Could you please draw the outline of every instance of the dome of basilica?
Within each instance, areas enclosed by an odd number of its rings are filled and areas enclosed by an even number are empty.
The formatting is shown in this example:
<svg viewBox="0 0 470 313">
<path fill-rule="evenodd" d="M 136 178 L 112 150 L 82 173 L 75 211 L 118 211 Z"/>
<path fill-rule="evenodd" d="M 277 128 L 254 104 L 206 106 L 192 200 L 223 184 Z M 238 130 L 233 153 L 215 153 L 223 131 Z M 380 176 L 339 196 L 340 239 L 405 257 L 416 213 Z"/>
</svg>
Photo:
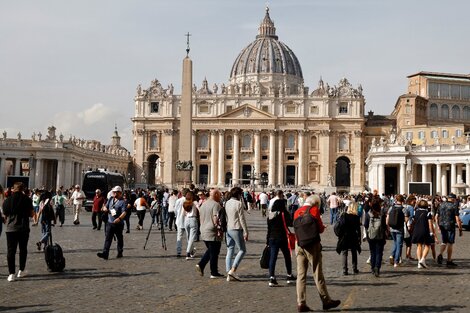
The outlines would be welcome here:
<svg viewBox="0 0 470 313">
<path fill-rule="evenodd" d="M 300 64 L 294 52 L 285 44 L 278 40 L 274 24 L 269 15 L 269 8 L 266 8 L 266 14 L 260 25 L 258 34 L 255 40 L 242 50 L 236 59 L 231 70 L 230 81 L 233 83 L 237 82 L 270 80 L 268 81 L 277 81 L 284 80 L 287 75 L 289 82 L 299 84 L 303 83 L 303 77 Z M 278 79 L 271 76 L 280 76 Z M 265 78 L 268 74 L 271 78 Z"/>
</svg>

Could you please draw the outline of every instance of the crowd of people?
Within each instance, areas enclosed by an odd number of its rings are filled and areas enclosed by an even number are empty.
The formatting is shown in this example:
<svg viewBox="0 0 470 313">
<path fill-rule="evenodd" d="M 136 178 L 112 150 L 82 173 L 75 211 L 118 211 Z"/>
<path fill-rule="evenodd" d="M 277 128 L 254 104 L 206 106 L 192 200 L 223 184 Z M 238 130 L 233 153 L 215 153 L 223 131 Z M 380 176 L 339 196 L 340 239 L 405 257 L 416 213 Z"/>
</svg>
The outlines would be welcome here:
<svg viewBox="0 0 470 313">
<path fill-rule="evenodd" d="M 359 274 L 358 258 L 363 242 L 368 242 L 370 255 L 366 262 L 370 264 L 372 276 L 380 277 L 387 239 L 393 242 L 389 256 L 390 265 L 396 268 L 404 262 L 416 262 L 418 269 L 428 268 L 427 257 L 430 251 L 436 264 L 443 264 L 446 251 L 446 266 L 451 267 L 457 266 L 452 257 L 457 229 L 462 236 L 462 226 L 459 216 L 459 209 L 470 207 L 470 201 L 460 200 L 453 194 L 446 196 L 380 195 L 376 192 L 353 195 L 318 194 L 308 191 L 288 191 L 256 192 L 236 187 L 224 192 L 216 188 L 208 190 L 198 190 L 193 185 L 179 190 L 123 190 L 121 186 L 116 186 L 106 194 L 97 188 L 93 202 L 91 219 L 93 230 L 99 231 L 104 223 L 105 234 L 103 249 L 96 256 L 108 260 L 114 237 L 117 242 L 117 259 L 124 256 L 124 231 L 130 232 L 130 215 L 137 214 L 136 231 L 143 231 L 145 217 L 149 211 L 152 226 L 170 231 L 176 231 L 175 249 L 177 258 L 196 259 L 195 241 L 204 241 L 206 249 L 195 266 L 197 274 L 204 276 L 208 264 L 211 280 L 223 277 L 230 282 L 243 280 L 239 273 L 239 268 L 247 251 L 249 236 L 247 217 L 253 210 L 259 210 L 266 219 L 266 245 L 270 248 L 268 286 L 275 287 L 279 285 L 275 270 L 278 256 L 280 250 L 284 258 L 286 284 L 297 284 L 297 307 L 299 312 L 311 311 L 306 302 L 306 279 L 308 267 L 312 266 L 314 278 L 324 309 L 336 308 L 341 303 L 329 296 L 323 274 L 322 249 L 320 237 L 314 243 L 304 246 L 292 242 L 291 231 L 294 221 L 309 213 L 316 221 L 316 231 L 320 234 L 326 229 L 322 216 L 325 212 L 329 212 L 327 219 L 338 237 L 336 252 L 341 255 L 342 271 L 344 275 Z M 0 211 L 1 215 L 0 236 L 4 223 L 7 240 L 8 282 L 23 277 L 25 273 L 30 226 L 40 225 L 42 236 L 37 245 L 38 250 L 43 250 L 48 243 L 51 227 L 55 225 L 62 226 L 65 222 L 65 206 L 73 206 L 73 225 L 80 225 L 80 214 L 85 196 L 79 185 L 67 190 L 61 188 L 53 192 L 45 190 L 27 190 L 23 184 L 17 182 L 12 189 L 4 190 L 0 187 Z M 225 273 L 220 273 L 218 264 L 222 243 L 226 244 Z M 17 247 L 20 251 L 20 270 L 16 273 L 15 259 Z M 297 278 L 293 272 L 292 252 L 295 248 Z M 352 257 L 352 272 L 348 266 L 348 254 Z M 412 253 L 412 245 L 416 246 L 416 259 Z M 183 241 L 186 237 L 186 248 L 183 256 Z M 403 243 L 406 252 L 402 258 Z"/>
</svg>

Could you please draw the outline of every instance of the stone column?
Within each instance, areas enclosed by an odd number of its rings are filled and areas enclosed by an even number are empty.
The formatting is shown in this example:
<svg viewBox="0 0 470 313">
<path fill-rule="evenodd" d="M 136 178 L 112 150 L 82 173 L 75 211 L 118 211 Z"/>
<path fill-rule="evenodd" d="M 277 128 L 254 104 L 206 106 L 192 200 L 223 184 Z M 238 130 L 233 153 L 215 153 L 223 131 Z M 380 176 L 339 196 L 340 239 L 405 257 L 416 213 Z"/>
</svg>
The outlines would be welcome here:
<svg viewBox="0 0 470 313">
<path fill-rule="evenodd" d="M 379 195 L 380 195 L 385 192 L 385 168 L 384 164 L 378 164 L 378 189 Z"/>
<path fill-rule="evenodd" d="M 196 178 L 197 172 L 197 162 L 196 158 L 197 154 L 197 147 L 196 142 L 197 134 L 197 130 L 192 130 L 192 139 L 191 137 L 192 144 L 191 148 L 192 152 L 191 153 L 191 157 L 193 168 L 193 170 L 191 174 L 192 180 L 193 184 L 194 183 L 198 180 Z"/>
<path fill-rule="evenodd" d="M 274 129 L 270 130 L 269 145 L 269 164 L 268 181 L 268 185 L 271 186 L 275 185 L 276 169 L 275 164 L 276 166 L 276 147 L 275 149 L 276 143 L 276 131 L 277 130 Z"/>
<path fill-rule="evenodd" d="M 4 187 L 6 186 L 5 169 L 5 159 L 1 158 L 0 159 L 0 184 Z M 31 177 L 31 174 L 30 175 Z"/>
<path fill-rule="evenodd" d="M 452 193 L 456 193 L 456 191 L 454 187 L 453 187 L 456 183 L 456 169 L 457 165 L 456 163 L 452 163 L 451 166 L 451 179 L 450 183 L 451 187 L 451 191 Z"/>
<path fill-rule="evenodd" d="M 466 188 L 466 193 L 467 195 L 470 194 L 470 168 L 470 164 L 467 160 L 466 167 L 466 173 L 465 182 L 469 187 L 469 188 Z"/>
<path fill-rule="evenodd" d="M 175 173 L 176 165 L 176 161 L 174 151 L 174 141 L 176 131 L 172 129 L 164 130 L 164 137 L 165 143 L 164 145 L 165 149 L 165 153 L 163 159 L 164 164 L 163 173 L 163 184 L 169 186 L 173 186 L 176 182 L 176 177 Z M 189 152 L 183 156 L 185 158 L 179 160 L 188 161 L 191 156 Z M 149 178 L 147 176 L 147 184 Z M 148 169 L 145 173 L 148 174 Z M 189 183 L 188 181 L 183 183 Z M 190 176 L 187 177 L 189 180 Z M 181 134 L 180 137 L 181 140 Z"/>
<path fill-rule="evenodd" d="M 240 184 L 239 179 L 240 168 L 239 161 L 240 148 L 239 135 L 239 130 L 234 130 L 233 133 L 233 163 L 232 184 Z"/>
<path fill-rule="evenodd" d="M 438 163 L 436 163 L 436 194 L 439 194 L 439 196 L 442 192 L 442 176 L 441 165 L 438 161 Z"/>
<path fill-rule="evenodd" d="M 456 182 L 459 183 L 463 182 L 463 178 L 462 176 L 463 172 L 463 168 L 462 164 L 457 164 L 457 175 Z"/>
<path fill-rule="evenodd" d="M 401 163 L 399 164 L 400 176 L 399 180 L 400 182 L 400 192 L 401 194 L 405 194 L 407 193 L 406 186 L 406 163 Z"/>
<path fill-rule="evenodd" d="M 428 182 L 427 171 L 427 165 L 429 164 L 424 163 L 422 165 L 421 163 L 422 171 L 422 182 Z"/>
<path fill-rule="evenodd" d="M 217 181 L 217 131 L 215 130 L 211 130 L 210 133 L 210 148 L 211 146 L 210 156 L 211 160 L 210 161 L 210 168 L 211 166 L 210 173 L 210 179 L 209 184 L 213 186 L 216 185 Z"/>
<path fill-rule="evenodd" d="M 447 165 L 444 165 L 443 169 L 442 167 L 442 176 L 441 180 L 442 186 L 442 195 L 446 195 L 448 194 L 447 185 Z"/>
<path fill-rule="evenodd" d="M 261 131 L 259 130 L 254 130 L 254 169 L 256 173 L 261 174 L 261 144 L 260 135 Z M 256 186 L 258 183 L 257 181 L 253 181 Z"/>
<path fill-rule="evenodd" d="M 284 148 L 284 131 L 282 130 L 278 130 L 278 145 L 279 143 L 278 150 L 278 168 L 277 172 L 278 176 L 277 184 L 280 185 L 284 185 L 284 157 L 285 153 Z"/>
<path fill-rule="evenodd" d="M 64 160 L 60 160 L 62 159 L 58 160 L 57 167 L 56 185 L 56 189 L 58 189 L 59 186 L 63 186 L 64 184 Z"/>
<path fill-rule="evenodd" d="M 297 184 L 301 186 L 305 185 L 305 146 L 304 141 L 306 132 L 303 130 L 299 130 L 298 135 L 298 158 L 299 156 L 298 163 L 298 177 Z"/>
<path fill-rule="evenodd" d="M 33 188 L 39 188 L 42 186 L 43 182 L 43 164 L 44 160 L 42 159 L 36 159 L 35 179 L 35 186 L 30 186 Z"/>
<path fill-rule="evenodd" d="M 218 147 L 219 145 L 218 158 L 218 184 L 220 187 L 224 186 L 225 182 L 225 140 L 224 142 L 225 136 L 225 130 L 221 129 L 220 131 L 219 129 L 219 140 Z"/>
<path fill-rule="evenodd" d="M 19 158 L 15 159 L 15 164 L 14 175 L 17 176 L 21 176 L 21 160 L 22 159 Z"/>
</svg>

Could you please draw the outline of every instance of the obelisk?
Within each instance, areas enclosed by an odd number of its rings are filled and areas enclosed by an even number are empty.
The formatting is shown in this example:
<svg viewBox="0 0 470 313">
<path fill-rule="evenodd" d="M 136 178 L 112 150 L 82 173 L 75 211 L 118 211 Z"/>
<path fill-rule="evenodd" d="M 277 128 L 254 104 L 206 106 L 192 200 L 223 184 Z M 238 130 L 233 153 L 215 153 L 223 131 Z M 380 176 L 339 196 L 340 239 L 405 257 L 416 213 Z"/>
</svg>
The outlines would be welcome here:
<svg viewBox="0 0 470 313">
<path fill-rule="evenodd" d="M 189 57 L 189 38 L 190 34 L 188 32 L 187 37 L 187 48 L 186 50 L 187 54 L 183 61 L 182 85 L 181 108 L 179 134 L 178 159 L 176 166 L 178 183 L 191 183 L 191 174 L 193 167 L 191 154 L 192 148 L 192 72 L 192 61 Z"/>
</svg>

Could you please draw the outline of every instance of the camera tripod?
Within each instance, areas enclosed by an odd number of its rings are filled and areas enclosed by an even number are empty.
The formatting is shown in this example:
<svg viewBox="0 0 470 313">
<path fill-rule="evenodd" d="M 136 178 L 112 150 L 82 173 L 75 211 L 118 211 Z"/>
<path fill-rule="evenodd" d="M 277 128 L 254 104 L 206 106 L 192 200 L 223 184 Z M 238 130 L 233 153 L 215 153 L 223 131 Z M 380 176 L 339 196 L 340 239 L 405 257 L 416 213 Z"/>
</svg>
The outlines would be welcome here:
<svg viewBox="0 0 470 313">
<path fill-rule="evenodd" d="M 162 244 L 162 248 L 166 251 L 167 249 L 165 233 L 164 229 L 163 216 L 163 210 L 161 206 L 160 209 L 158 209 L 156 214 L 158 214 L 160 215 L 160 219 L 159 223 L 161 235 Z M 153 223 L 150 224 L 149 230 L 147 234 L 145 243 L 143 248 L 146 249 L 146 246 L 148 242 L 153 225 Z"/>
</svg>

